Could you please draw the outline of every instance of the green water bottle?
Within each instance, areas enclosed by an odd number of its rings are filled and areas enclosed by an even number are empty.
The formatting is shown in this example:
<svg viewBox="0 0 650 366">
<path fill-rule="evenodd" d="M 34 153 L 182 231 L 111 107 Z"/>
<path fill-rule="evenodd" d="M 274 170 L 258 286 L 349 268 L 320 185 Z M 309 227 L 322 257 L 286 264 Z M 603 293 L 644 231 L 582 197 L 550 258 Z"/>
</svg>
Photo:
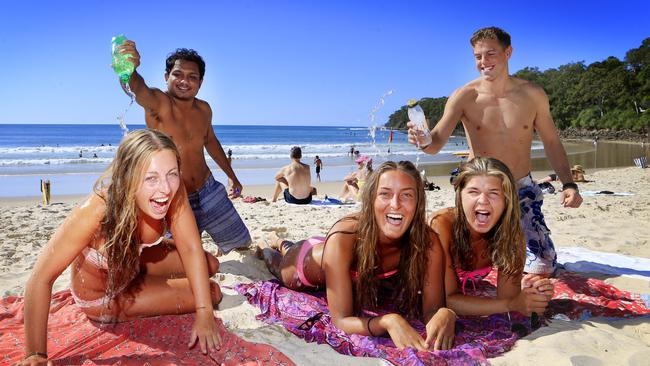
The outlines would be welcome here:
<svg viewBox="0 0 650 366">
<path fill-rule="evenodd" d="M 124 84 L 128 84 L 129 79 L 131 75 L 134 71 L 134 64 L 127 59 L 133 55 L 129 54 L 120 54 L 118 48 L 127 38 L 121 34 L 113 37 L 111 42 L 112 46 L 112 67 L 119 77 L 121 82 Z"/>
</svg>

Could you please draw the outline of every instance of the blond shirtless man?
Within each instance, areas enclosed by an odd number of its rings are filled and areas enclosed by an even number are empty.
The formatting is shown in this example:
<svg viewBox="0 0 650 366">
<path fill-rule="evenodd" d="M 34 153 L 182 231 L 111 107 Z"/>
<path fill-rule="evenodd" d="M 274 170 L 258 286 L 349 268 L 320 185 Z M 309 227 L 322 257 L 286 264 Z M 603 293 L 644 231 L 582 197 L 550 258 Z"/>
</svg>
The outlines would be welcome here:
<svg viewBox="0 0 650 366">
<path fill-rule="evenodd" d="M 166 70 L 164 76 L 167 86 L 166 92 L 156 88 L 148 87 L 140 74 L 136 71 L 130 76 L 129 85 L 131 91 L 135 94 L 137 103 L 144 108 L 147 127 L 159 130 L 170 136 L 177 146 L 181 156 L 181 167 L 183 180 L 200 232 L 207 231 L 219 247 L 220 251 L 226 253 L 235 248 L 247 248 L 251 240 L 249 232 L 234 207 L 224 186 L 214 179 L 204 157 L 204 148 L 232 182 L 230 197 L 238 197 L 242 191 L 242 186 L 231 167 L 221 145 L 216 136 L 212 127 L 212 110 L 208 103 L 195 97 L 201 86 L 205 71 L 205 63 L 195 50 L 187 49 L 178 49 L 166 59 Z M 133 41 L 127 39 L 120 48 L 121 54 L 131 54 L 130 60 L 137 70 L 140 64 L 140 56 Z"/>
<path fill-rule="evenodd" d="M 543 194 L 530 177 L 531 164 L 530 151 L 535 130 L 543 143 L 546 155 L 559 178 L 564 183 L 560 198 L 561 204 L 567 207 L 579 207 L 582 199 L 572 178 L 567 157 L 552 119 L 547 95 L 542 88 L 530 82 L 509 75 L 508 61 L 513 51 L 508 33 L 496 27 L 489 27 L 476 31 L 470 41 L 480 77 L 455 90 L 448 100 L 442 117 L 430 132 L 430 139 L 409 121 L 409 142 L 415 144 L 417 139 L 422 150 L 431 154 L 439 152 L 445 144 L 459 121 L 463 124 L 470 150 L 469 160 L 476 156 L 492 157 L 503 161 L 512 172 L 517 182 L 522 213 L 522 225 L 526 235 L 527 249 L 526 272 L 547 275 L 552 274 L 555 269 L 557 256 L 541 211 Z"/>
<path fill-rule="evenodd" d="M 277 173 L 275 177 L 276 182 L 276 186 L 272 201 L 276 202 L 282 191 L 284 198 L 287 203 L 300 204 L 307 204 L 311 203 L 314 189 L 311 185 L 311 175 L 309 165 L 305 164 L 300 161 L 302 157 L 302 152 L 300 147 L 296 146 L 291 149 L 290 153 L 291 163 L 281 168 Z"/>
</svg>

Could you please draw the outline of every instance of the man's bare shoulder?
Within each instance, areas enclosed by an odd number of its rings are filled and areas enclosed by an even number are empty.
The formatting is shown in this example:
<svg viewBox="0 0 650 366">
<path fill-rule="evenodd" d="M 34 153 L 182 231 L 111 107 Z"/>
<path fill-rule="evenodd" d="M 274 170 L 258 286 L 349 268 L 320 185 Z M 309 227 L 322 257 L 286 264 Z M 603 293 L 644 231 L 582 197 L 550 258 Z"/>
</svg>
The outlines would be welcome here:
<svg viewBox="0 0 650 366">
<path fill-rule="evenodd" d="M 515 77 L 511 77 L 511 81 L 519 91 L 528 95 L 536 99 L 541 97 L 542 98 L 546 98 L 546 93 L 544 89 L 540 86 L 530 81 L 523 79 Z"/>
<path fill-rule="evenodd" d="M 195 98 L 195 105 L 200 109 L 203 111 L 207 111 L 211 112 L 211 108 L 208 102 L 200 99 L 199 98 Z"/>
<path fill-rule="evenodd" d="M 479 93 L 479 84 L 477 80 L 473 80 L 462 86 L 457 89 L 449 96 L 448 101 L 451 105 L 460 106 L 465 106 L 469 103 L 473 103 L 476 99 Z"/>
</svg>

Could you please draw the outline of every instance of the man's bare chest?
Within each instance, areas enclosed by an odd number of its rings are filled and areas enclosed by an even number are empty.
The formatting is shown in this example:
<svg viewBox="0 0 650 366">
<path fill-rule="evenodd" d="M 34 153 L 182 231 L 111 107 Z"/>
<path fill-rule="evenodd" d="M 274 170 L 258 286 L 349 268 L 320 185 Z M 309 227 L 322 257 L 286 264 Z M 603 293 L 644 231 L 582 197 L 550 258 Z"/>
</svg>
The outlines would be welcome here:
<svg viewBox="0 0 650 366">
<path fill-rule="evenodd" d="M 502 133 L 527 134 L 532 133 L 534 128 L 535 114 L 534 108 L 525 100 L 516 100 L 501 98 L 487 98 L 479 99 L 474 104 L 467 106 L 464 111 L 463 122 L 468 131 L 474 131 Z"/>
</svg>

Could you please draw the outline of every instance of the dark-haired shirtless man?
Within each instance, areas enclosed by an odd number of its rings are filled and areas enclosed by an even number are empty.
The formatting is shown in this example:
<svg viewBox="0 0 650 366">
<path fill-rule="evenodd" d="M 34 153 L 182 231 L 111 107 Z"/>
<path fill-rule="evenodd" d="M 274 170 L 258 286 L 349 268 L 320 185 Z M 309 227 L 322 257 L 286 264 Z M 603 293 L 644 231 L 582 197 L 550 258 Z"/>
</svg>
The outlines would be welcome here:
<svg viewBox="0 0 650 366">
<path fill-rule="evenodd" d="M 195 50 L 180 48 L 167 57 L 164 77 L 167 85 L 167 91 L 148 87 L 140 74 L 136 71 L 130 76 L 129 85 L 131 91 L 135 94 L 137 103 L 144 108 L 147 127 L 162 131 L 171 137 L 180 151 L 183 182 L 188 194 L 189 200 L 197 222 L 199 232 L 207 231 L 219 247 L 220 251 L 226 253 L 236 248 L 247 248 L 251 240 L 249 232 L 229 198 L 241 196 L 242 188 L 212 128 L 212 111 L 208 103 L 195 97 L 202 84 L 205 71 L 205 62 Z M 227 193 L 225 187 L 214 179 L 205 159 L 204 148 L 232 182 L 231 192 Z M 140 56 L 134 41 L 127 40 L 120 47 L 120 53 L 133 55 L 130 59 L 137 71 L 140 64 Z"/>
</svg>

